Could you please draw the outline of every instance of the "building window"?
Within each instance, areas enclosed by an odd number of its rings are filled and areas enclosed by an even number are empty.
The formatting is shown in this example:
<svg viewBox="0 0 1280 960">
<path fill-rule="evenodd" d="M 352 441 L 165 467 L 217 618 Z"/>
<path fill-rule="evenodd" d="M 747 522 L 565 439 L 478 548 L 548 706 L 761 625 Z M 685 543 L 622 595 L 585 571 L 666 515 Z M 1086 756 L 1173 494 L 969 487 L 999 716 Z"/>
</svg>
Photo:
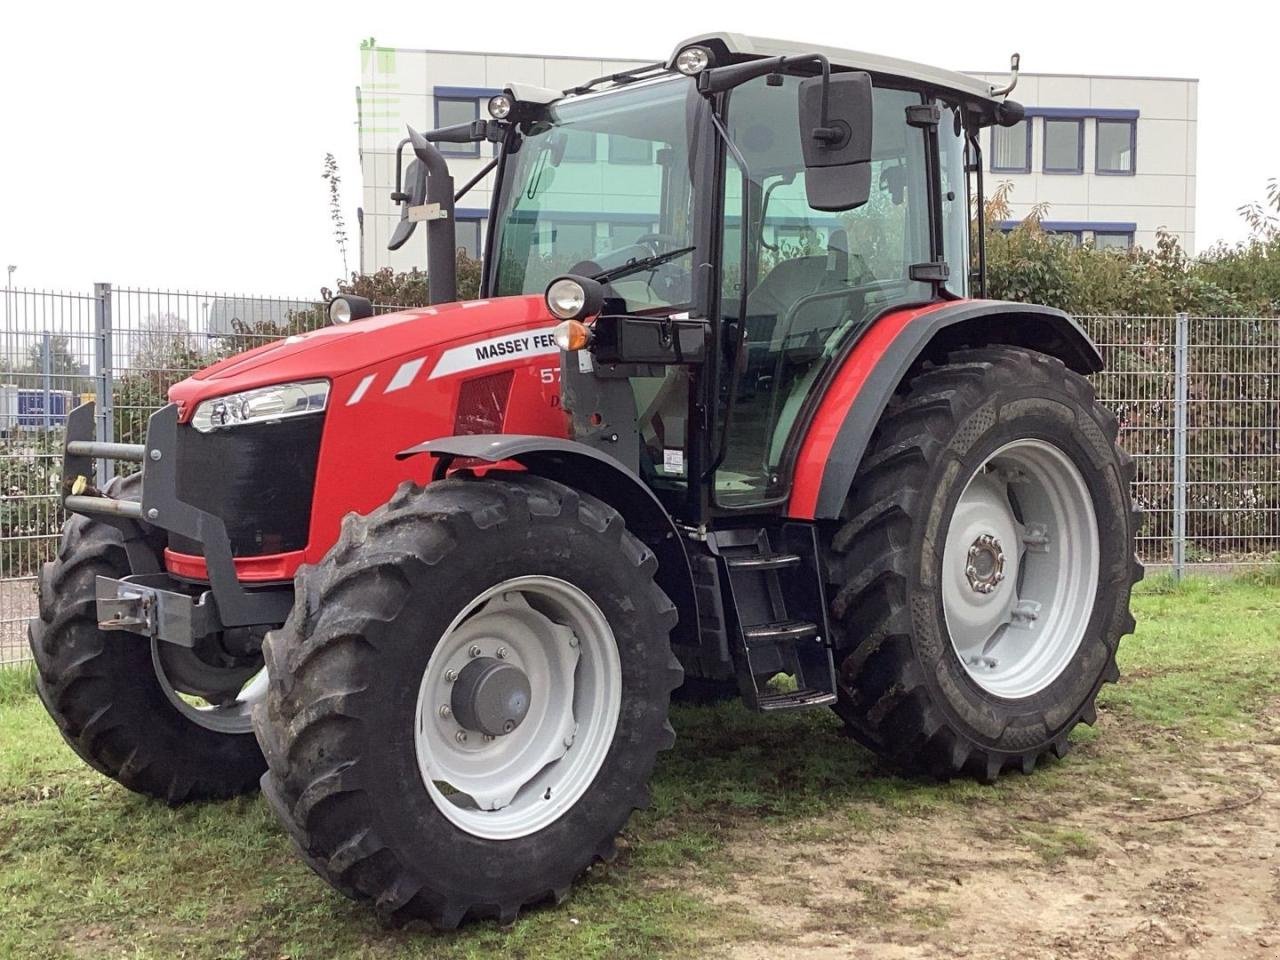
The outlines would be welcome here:
<svg viewBox="0 0 1280 960">
<path fill-rule="evenodd" d="M 1059 241 L 1073 248 L 1077 248 L 1081 246 L 1083 241 L 1083 232 L 1079 230 L 1055 229 L 1047 229 L 1055 241 Z"/>
<path fill-rule="evenodd" d="M 558 222 L 554 227 L 552 242 L 552 256 L 569 260 L 584 260 L 594 258 L 596 251 L 596 227 L 594 222 Z"/>
<path fill-rule="evenodd" d="M 997 126 L 992 128 L 991 171 L 998 172 L 1030 173 L 1031 169 L 1032 131 L 1032 121 L 1028 119 L 1012 127 L 1003 127 Z"/>
<path fill-rule="evenodd" d="M 1096 133 L 1096 173 L 1106 175 L 1131 175 L 1135 171 L 1136 122 L 1132 120 L 1120 120 L 1098 119 Z"/>
<path fill-rule="evenodd" d="M 611 248 L 615 250 L 634 244 L 643 236 L 651 234 L 656 230 L 655 225 L 650 223 L 629 222 L 625 223 L 611 222 L 608 226 Z"/>
<path fill-rule="evenodd" d="M 597 159 L 596 133 L 592 131 L 567 129 L 565 133 L 566 138 L 564 152 L 562 158 L 563 162 L 578 163 L 595 163 Z"/>
<path fill-rule="evenodd" d="M 482 259 L 484 250 L 481 246 L 481 221 L 477 219 L 457 219 L 455 223 L 456 245 L 457 249 L 463 251 L 473 259 Z"/>
<path fill-rule="evenodd" d="M 1084 123 L 1082 119 L 1057 119 L 1045 117 L 1044 122 L 1044 156 L 1043 169 L 1045 173 L 1070 174 L 1083 174 L 1083 133 Z"/>
<path fill-rule="evenodd" d="M 1129 250 L 1133 245 L 1133 234 L 1129 232 L 1104 232 L 1094 231 L 1094 245 L 1096 249 L 1116 249 Z"/>
<path fill-rule="evenodd" d="M 651 164 L 653 160 L 653 141 L 620 136 L 610 135 L 608 139 L 608 159 L 610 163 L 621 164 Z"/>
<path fill-rule="evenodd" d="M 437 128 L 472 122 L 480 118 L 480 102 L 478 98 L 437 97 L 435 99 L 435 124 Z M 480 156 L 480 142 L 472 143 L 439 143 L 438 147 L 442 153 L 450 156 L 475 157 Z"/>
</svg>

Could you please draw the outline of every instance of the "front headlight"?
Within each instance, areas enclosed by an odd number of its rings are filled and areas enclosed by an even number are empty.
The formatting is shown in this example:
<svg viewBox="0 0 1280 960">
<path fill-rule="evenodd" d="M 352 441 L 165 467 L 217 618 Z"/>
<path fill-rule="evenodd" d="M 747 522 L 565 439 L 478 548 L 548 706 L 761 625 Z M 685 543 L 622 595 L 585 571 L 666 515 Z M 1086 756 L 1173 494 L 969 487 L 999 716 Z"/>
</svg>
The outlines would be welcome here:
<svg viewBox="0 0 1280 960">
<path fill-rule="evenodd" d="M 291 417 L 325 411 L 329 389 L 329 381 L 319 380 L 268 386 L 205 401 L 197 406 L 191 422 L 195 429 L 206 433 L 216 429 L 249 423 L 273 421 Z"/>
</svg>

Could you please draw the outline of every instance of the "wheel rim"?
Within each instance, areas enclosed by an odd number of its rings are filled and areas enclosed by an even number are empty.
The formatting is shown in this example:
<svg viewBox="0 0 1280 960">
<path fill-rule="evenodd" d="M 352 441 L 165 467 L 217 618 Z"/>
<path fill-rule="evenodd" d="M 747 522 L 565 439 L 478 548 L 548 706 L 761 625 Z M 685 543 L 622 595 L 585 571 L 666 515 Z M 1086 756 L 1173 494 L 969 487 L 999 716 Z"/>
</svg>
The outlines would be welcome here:
<svg viewBox="0 0 1280 960">
<path fill-rule="evenodd" d="M 955 652 L 971 679 L 987 692 L 1008 699 L 1023 699 L 1042 691 L 1062 674 L 1080 647 L 1092 613 L 1097 588 L 1100 538 L 1092 498 L 1078 468 L 1060 449 L 1047 441 L 1027 438 L 1002 446 L 970 477 L 950 519 L 943 553 L 942 596 L 946 623 Z"/>
<path fill-rule="evenodd" d="M 179 689 L 170 678 L 165 662 L 168 657 L 185 656 L 194 660 L 194 654 L 186 648 L 178 647 L 155 638 L 151 642 L 152 663 L 163 692 L 180 713 L 200 726 L 219 733 L 232 734 L 252 734 L 251 714 L 254 705 L 265 697 L 269 680 L 264 666 L 245 678 L 245 668 L 228 668 L 224 670 L 203 664 L 191 664 L 208 678 L 214 678 L 220 673 L 225 675 L 228 688 L 235 691 L 219 703 L 212 703 L 200 696 Z"/>
<path fill-rule="evenodd" d="M 483 592 L 458 614 L 435 646 L 421 681 L 415 719 L 415 743 L 422 780 L 436 807 L 454 824 L 472 835 L 488 839 L 514 839 L 540 830 L 570 810 L 594 780 L 610 748 L 620 712 L 622 695 L 621 664 L 613 633 L 599 607 L 580 588 L 554 577 L 530 576 L 507 580 Z"/>
</svg>

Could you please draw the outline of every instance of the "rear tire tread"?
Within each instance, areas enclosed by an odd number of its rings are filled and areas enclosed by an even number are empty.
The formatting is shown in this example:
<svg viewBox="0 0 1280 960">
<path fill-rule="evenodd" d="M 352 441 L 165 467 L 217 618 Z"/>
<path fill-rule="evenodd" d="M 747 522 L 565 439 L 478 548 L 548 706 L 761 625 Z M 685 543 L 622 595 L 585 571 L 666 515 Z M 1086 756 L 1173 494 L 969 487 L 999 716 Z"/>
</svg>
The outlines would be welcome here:
<svg viewBox="0 0 1280 960">
<path fill-rule="evenodd" d="M 836 707 L 855 738 L 903 766 L 943 778 L 969 773 L 990 783 L 1006 768 L 1030 772 L 1045 755 L 1064 756 L 1070 746 L 1066 736 L 1076 724 L 1096 720 L 1096 691 L 1051 741 L 1025 750 L 1002 751 L 969 740 L 932 705 L 912 647 L 912 618 L 908 591 L 913 524 L 933 503 L 928 495 L 930 468 L 965 419 L 974 416 L 987 402 L 994 383 L 1030 378 L 1067 387 L 1089 411 L 1096 426 L 1111 440 L 1116 436 L 1115 418 L 1096 401 L 1092 385 L 1055 358 L 1020 348 L 999 346 L 952 352 L 946 364 L 922 371 L 888 407 L 857 474 L 841 525 L 832 538 L 832 571 L 848 571 L 842 583 L 836 583 L 832 605 L 837 638 L 846 652 L 840 667 L 840 699 Z M 1126 604 L 1131 584 L 1141 578 L 1141 565 L 1135 558 L 1121 587 Z M 1118 457 L 1124 482 L 1131 482 L 1136 471 L 1132 457 L 1120 450 Z M 1099 683 L 1114 682 L 1119 677 L 1113 651 Z M 1131 547 L 1138 523 L 1134 507 L 1128 534 Z M 1133 615 L 1126 615 L 1121 625 L 1124 634 L 1134 630 Z"/>
</svg>

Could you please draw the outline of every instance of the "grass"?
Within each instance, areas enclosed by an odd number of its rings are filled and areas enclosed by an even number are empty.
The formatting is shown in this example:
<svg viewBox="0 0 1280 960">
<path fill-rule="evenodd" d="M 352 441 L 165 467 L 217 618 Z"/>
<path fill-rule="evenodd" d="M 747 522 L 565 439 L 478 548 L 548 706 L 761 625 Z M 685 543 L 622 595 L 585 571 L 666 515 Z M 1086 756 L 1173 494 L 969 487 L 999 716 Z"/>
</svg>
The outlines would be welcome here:
<svg viewBox="0 0 1280 960">
<path fill-rule="evenodd" d="M 678 747 L 662 757 L 653 785 L 653 806 L 631 819 L 616 863 L 593 868 L 563 907 L 533 910 L 508 930 L 486 922 L 443 936 L 417 926 L 387 930 L 365 909 L 334 894 L 296 858 L 259 797 L 172 810 L 134 796 L 88 769 L 66 748 L 32 692 L 30 669 L 0 670 L 0 957 L 108 956 L 214 958 L 441 957 L 639 957 L 704 955 L 751 933 L 740 913 L 715 904 L 715 894 L 744 869 L 728 849 L 733 841 L 758 834 L 809 845 L 841 841 L 958 806 L 998 822 L 1001 806 L 1031 796 L 1051 807 L 1058 789 L 1093 778 L 1115 783 L 1118 767 L 1106 740 L 1084 727 L 1075 738 L 1087 746 L 1070 761 L 989 788 L 965 781 L 943 784 L 902 779 L 844 737 L 832 714 L 820 711 L 763 719 L 734 704 L 674 710 Z M 1188 739 L 1241 737 L 1280 685 L 1280 581 L 1261 575 L 1233 581 L 1151 581 L 1134 598 L 1139 630 L 1121 649 L 1122 684 L 1106 689 L 1102 708 L 1150 737 L 1155 749 L 1174 749 Z M 1023 822 L 1010 836 L 1046 865 L 1097 854 L 1095 840 L 1080 830 Z M 905 919 L 924 930 L 945 921 L 923 907 Z"/>
</svg>

